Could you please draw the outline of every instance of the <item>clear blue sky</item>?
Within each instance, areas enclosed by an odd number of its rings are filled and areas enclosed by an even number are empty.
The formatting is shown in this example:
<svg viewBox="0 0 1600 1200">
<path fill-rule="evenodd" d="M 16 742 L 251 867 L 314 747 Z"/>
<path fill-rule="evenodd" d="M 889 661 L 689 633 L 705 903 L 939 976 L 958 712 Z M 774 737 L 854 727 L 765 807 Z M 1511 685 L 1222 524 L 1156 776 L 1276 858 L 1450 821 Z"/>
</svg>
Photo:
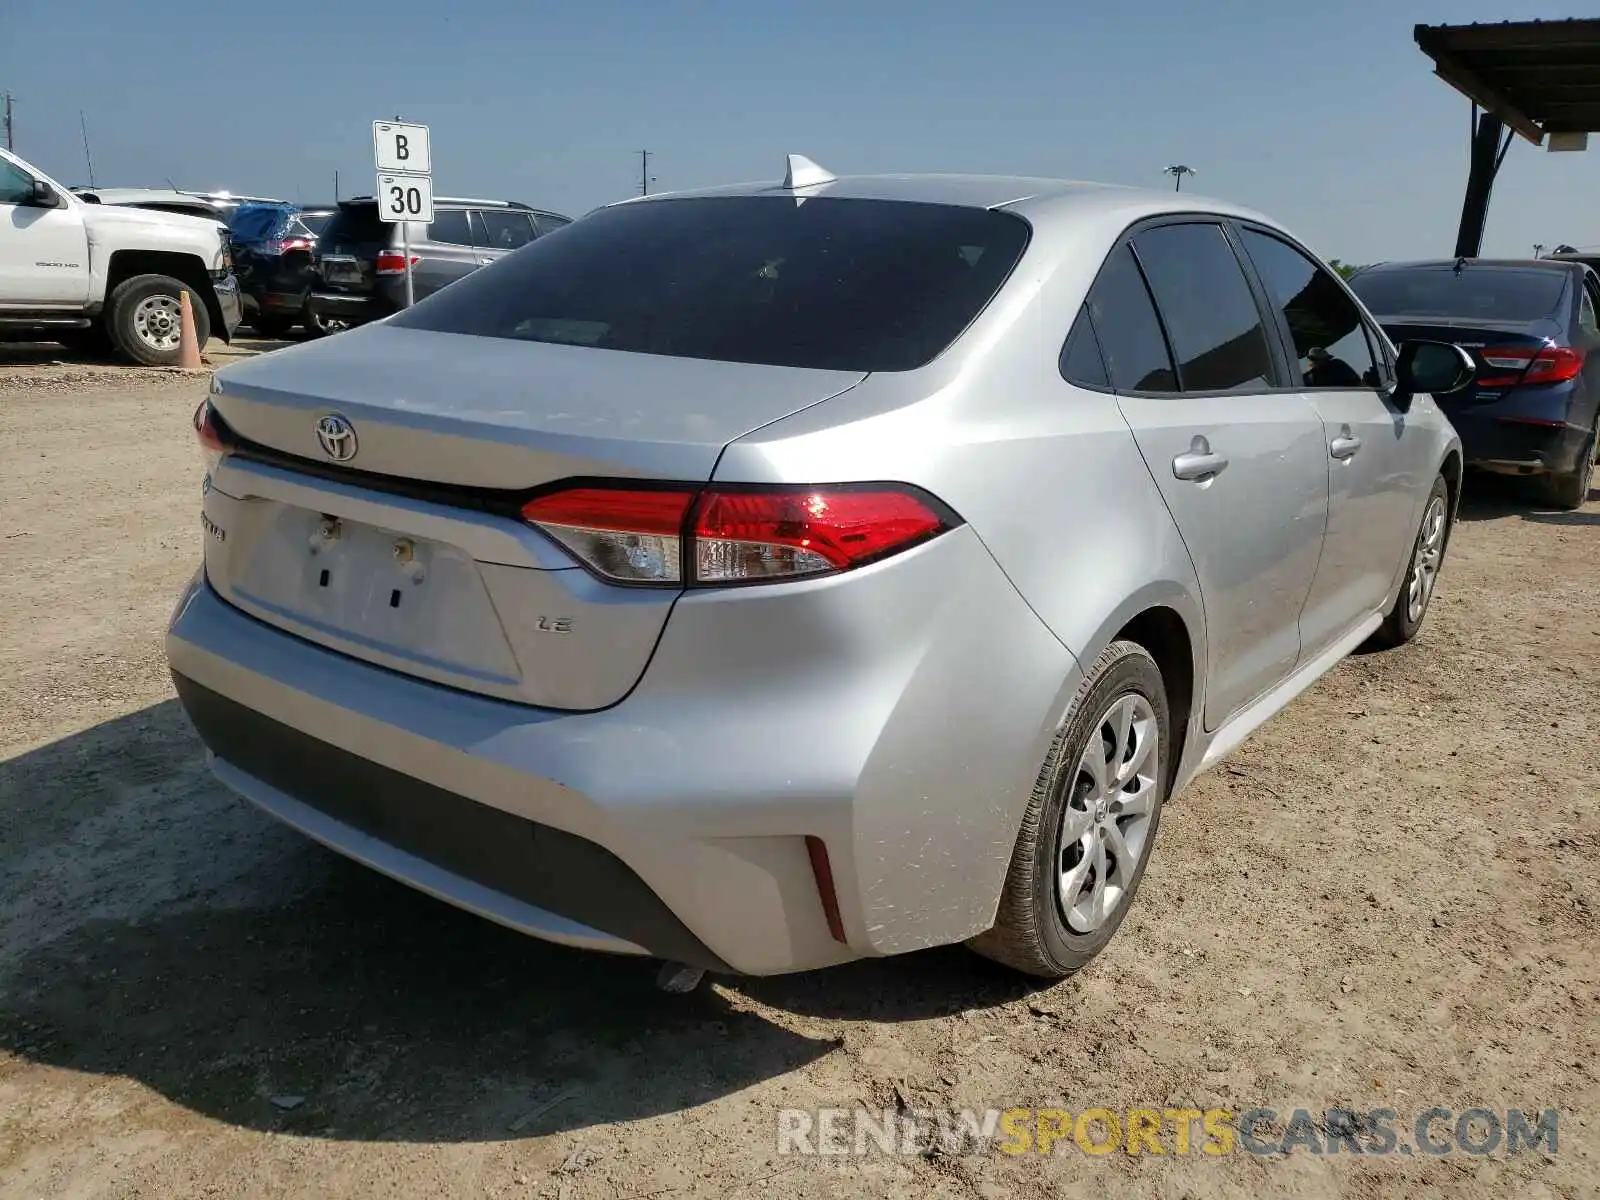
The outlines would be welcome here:
<svg viewBox="0 0 1600 1200">
<path fill-rule="evenodd" d="M 786 151 L 804 152 L 837 172 L 924 170 L 1024 173 L 1168 186 L 1162 167 L 1183 161 L 1201 172 L 1186 187 L 1253 205 L 1285 221 L 1325 255 L 1357 262 L 1451 251 L 1467 166 L 1468 103 L 1435 77 L 1410 37 L 1412 24 L 1584 15 L 1517 0 L 1341 0 L 1336 4 L 1174 0 L 1090 4 L 955 0 L 590 0 L 325 0 L 163 0 L 0 0 L 0 86 L 17 94 L 17 151 L 67 184 L 87 182 L 77 114 L 86 109 L 99 184 L 228 188 L 313 201 L 330 199 L 335 168 L 346 195 L 371 192 L 370 120 L 397 114 L 432 125 L 436 186 L 441 192 L 515 198 L 575 215 L 638 189 L 640 147 L 652 149 L 658 190 L 779 176 Z M 1550 154 L 1517 141 L 1496 187 L 1484 252 L 1528 254 L 1533 243 L 1600 244 L 1600 137 L 1588 154 Z"/>
</svg>

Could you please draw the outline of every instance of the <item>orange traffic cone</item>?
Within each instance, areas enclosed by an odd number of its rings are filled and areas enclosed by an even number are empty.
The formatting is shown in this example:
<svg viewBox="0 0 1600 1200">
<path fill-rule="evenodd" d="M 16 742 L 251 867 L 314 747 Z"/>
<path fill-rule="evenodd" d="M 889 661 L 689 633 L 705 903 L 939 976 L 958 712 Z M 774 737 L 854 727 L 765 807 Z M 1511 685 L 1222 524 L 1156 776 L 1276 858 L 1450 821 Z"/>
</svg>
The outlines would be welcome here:
<svg viewBox="0 0 1600 1200">
<path fill-rule="evenodd" d="M 180 321 L 179 368 L 187 370 L 200 370 L 203 366 L 195 330 L 195 324 L 191 300 L 187 288 L 180 291 Z"/>
</svg>

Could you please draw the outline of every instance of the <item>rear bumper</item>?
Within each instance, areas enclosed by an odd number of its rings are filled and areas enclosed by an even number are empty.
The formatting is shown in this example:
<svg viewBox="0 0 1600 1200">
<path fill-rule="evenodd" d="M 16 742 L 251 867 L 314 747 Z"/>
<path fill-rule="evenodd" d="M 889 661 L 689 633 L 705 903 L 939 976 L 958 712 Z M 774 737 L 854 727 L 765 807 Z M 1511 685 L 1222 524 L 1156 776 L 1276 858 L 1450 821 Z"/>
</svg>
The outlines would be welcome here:
<svg viewBox="0 0 1600 1200">
<path fill-rule="evenodd" d="M 313 288 L 309 298 L 309 307 L 314 314 L 322 318 L 339 320 L 354 324 L 370 322 L 392 315 L 401 307 L 384 294 L 362 295 L 318 291 Z"/>
<path fill-rule="evenodd" d="M 1076 661 L 1026 607 L 970 530 L 960 529 L 895 559 L 831 580 L 681 598 L 641 683 L 623 702 L 601 712 L 561 712 L 468 694 L 368 665 L 272 628 L 230 606 L 198 578 L 179 603 L 166 650 L 183 699 L 224 783 L 324 843 L 429 893 L 543 939 L 622 953 L 646 953 L 748 974 L 774 974 L 959 941 L 990 926 L 1020 821 L 1050 738 L 1080 678 Z M 846 942 L 833 940 L 805 846 L 809 835 L 827 846 Z M 916 607 L 884 606 L 889 597 L 919 597 Z"/>
<path fill-rule="evenodd" d="M 1570 410 L 1574 407 L 1570 387 L 1541 394 L 1532 390 L 1510 393 L 1498 402 L 1446 412 L 1461 439 L 1464 458 L 1468 466 L 1495 473 L 1515 475 L 1537 475 L 1573 471 L 1589 432 L 1587 425 L 1571 423 Z M 1532 418 L 1546 423 L 1534 423 L 1516 418 Z"/>
<path fill-rule="evenodd" d="M 214 757 L 214 768 L 222 780 L 272 815 L 369 866 L 446 899 L 456 899 L 523 932 L 583 948 L 637 954 L 648 952 L 712 970 L 728 969 L 675 918 L 655 894 L 616 857 L 590 841 L 465 798 L 363 758 L 264 716 L 174 671 L 173 680 L 183 706 Z"/>
</svg>

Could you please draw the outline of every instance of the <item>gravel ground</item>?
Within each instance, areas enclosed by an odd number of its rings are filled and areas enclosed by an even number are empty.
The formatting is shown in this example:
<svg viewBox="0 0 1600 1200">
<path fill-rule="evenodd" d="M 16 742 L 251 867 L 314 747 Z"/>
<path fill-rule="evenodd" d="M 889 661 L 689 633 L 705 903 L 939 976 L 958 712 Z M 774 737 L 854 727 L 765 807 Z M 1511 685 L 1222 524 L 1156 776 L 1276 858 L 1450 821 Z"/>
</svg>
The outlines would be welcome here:
<svg viewBox="0 0 1600 1200">
<path fill-rule="evenodd" d="M 166 677 L 160 632 L 199 555 L 198 462 L 188 424 L 203 378 L 102 366 L 52 365 L 58 350 L 0 347 L 0 979 L 0 1197 L 337 1195 L 540 1197 L 1164 1196 L 1596 1196 L 1600 1032 L 1600 757 L 1595 706 L 1600 664 L 1600 493 L 1577 515 L 1540 512 L 1507 491 L 1478 487 L 1464 513 L 1427 627 L 1412 648 L 1348 660 L 1170 808 L 1138 905 L 1107 954 L 1075 980 L 1035 992 L 958 949 L 768 981 L 720 981 L 687 998 L 654 992 L 649 967 L 529 942 L 358 869 L 261 817 L 212 782 Z M 1056 1155 L 801 1157 L 776 1152 L 778 1108 L 855 1105 L 1061 1107 L 1394 1108 L 1406 1118 L 1426 1108 L 1560 1109 L 1559 1149 L 1510 1156 L 1086 1155 L 1067 1142 Z"/>
</svg>

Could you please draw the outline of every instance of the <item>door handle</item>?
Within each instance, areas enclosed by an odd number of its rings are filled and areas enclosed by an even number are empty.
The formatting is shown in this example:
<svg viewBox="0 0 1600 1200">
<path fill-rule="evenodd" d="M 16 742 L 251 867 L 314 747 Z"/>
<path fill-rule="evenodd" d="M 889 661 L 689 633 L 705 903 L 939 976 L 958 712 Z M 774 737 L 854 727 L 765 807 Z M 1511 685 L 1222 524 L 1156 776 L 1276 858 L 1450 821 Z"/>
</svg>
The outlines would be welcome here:
<svg viewBox="0 0 1600 1200">
<path fill-rule="evenodd" d="M 1329 448 L 1332 457 L 1339 460 L 1347 460 L 1353 457 L 1361 447 L 1362 443 L 1360 438 L 1346 433 L 1334 438 L 1330 441 Z"/>
<path fill-rule="evenodd" d="M 1204 481 L 1220 473 L 1229 464 L 1226 456 L 1212 451 L 1207 440 L 1201 436 L 1196 436 L 1192 441 L 1189 451 L 1178 455 L 1172 461 L 1172 469 L 1175 477 L 1181 480 Z"/>
</svg>

